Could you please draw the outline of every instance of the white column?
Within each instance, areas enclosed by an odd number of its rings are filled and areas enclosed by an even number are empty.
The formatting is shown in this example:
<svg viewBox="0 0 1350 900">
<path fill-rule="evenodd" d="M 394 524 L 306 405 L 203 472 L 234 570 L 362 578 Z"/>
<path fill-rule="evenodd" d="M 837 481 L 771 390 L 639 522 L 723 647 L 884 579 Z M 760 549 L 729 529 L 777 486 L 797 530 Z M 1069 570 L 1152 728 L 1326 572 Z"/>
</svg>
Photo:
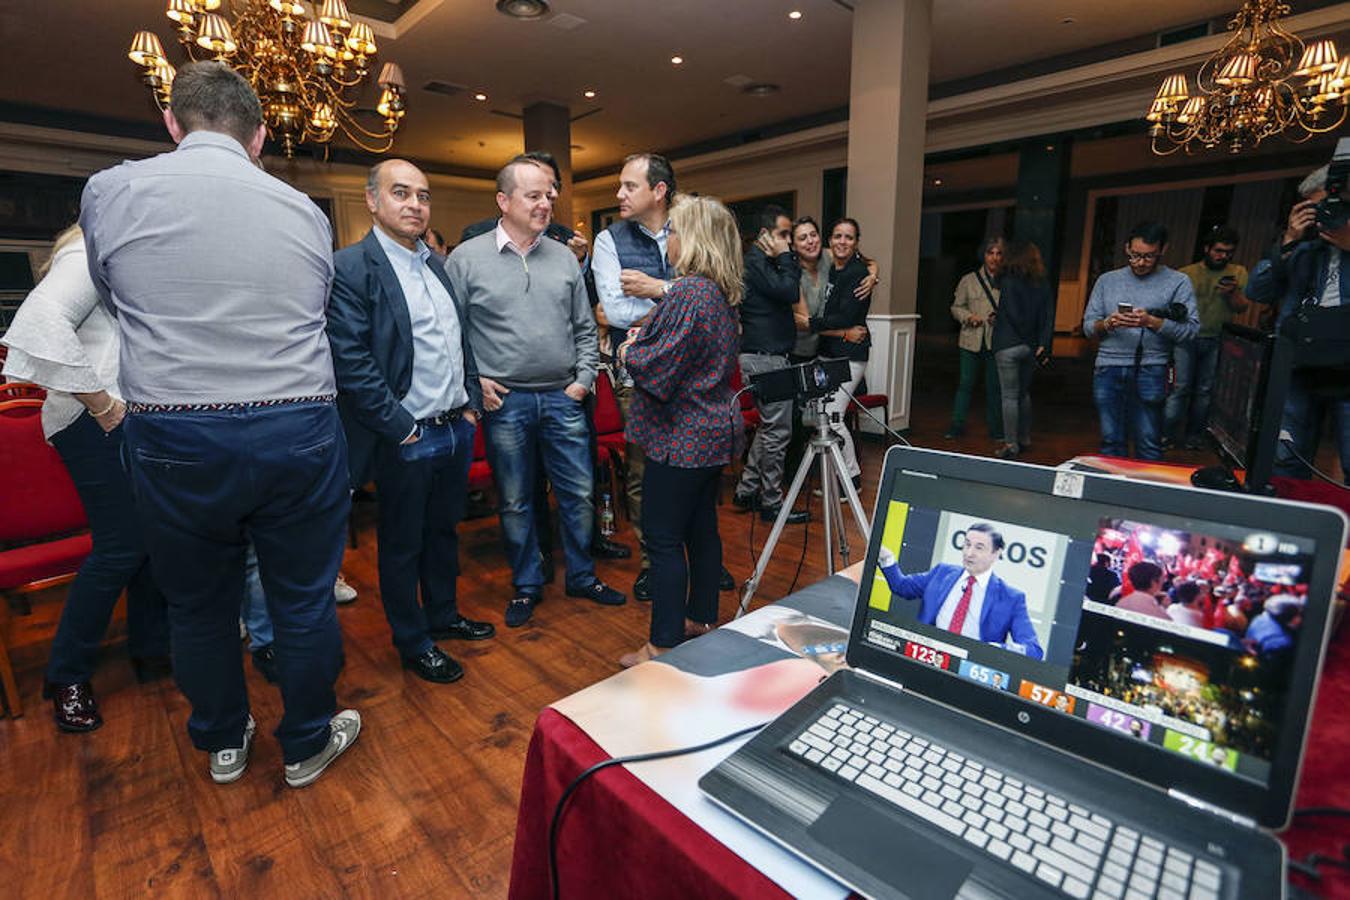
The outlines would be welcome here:
<svg viewBox="0 0 1350 900">
<path fill-rule="evenodd" d="M 850 99 L 847 214 L 861 222 L 863 250 L 878 260 L 882 282 L 873 298 L 868 324 L 872 331 L 872 349 L 867 374 L 869 390 L 889 395 L 888 417 L 892 428 L 908 428 L 913 369 L 916 297 L 932 7 L 933 0 L 859 0 L 854 11 Z M 863 416 L 864 428 L 878 429 Z"/>
</svg>

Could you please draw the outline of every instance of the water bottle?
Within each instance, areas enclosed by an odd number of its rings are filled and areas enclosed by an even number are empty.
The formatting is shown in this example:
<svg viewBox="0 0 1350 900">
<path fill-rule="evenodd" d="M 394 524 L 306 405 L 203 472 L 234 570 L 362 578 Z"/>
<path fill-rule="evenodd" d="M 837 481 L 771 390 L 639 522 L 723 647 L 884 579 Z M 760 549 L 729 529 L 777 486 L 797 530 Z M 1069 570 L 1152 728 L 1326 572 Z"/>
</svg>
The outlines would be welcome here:
<svg viewBox="0 0 1350 900">
<path fill-rule="evenodd" d="M 600 512 L 600 532 L 602 536 L 607 538 L 612 536 L 615 532 L 614 524 L 615 520 L 614 510 L 611 499 L 610 494 L 606 491 L 602 496 L 602 504 Z"/>
</svg>

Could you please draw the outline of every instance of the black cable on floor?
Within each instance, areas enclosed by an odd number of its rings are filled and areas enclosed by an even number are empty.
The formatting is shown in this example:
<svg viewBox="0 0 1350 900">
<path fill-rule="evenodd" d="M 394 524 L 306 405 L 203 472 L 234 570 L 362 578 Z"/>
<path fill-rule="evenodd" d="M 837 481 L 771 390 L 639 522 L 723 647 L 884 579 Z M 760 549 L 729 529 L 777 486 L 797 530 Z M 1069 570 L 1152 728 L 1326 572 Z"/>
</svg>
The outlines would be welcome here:
<svg viewBox="0 0 1350 900">
<path fill-rule="evenodd" d="M 566 806 L 571 797 L 584 781 L 599 771 L 615 765 L 658 760 L 696 753 L 713 748 L 762 729 L 769 723 L 763 722 L 696 746 L 608 759 L 589 767 L 572 780 L 560 797 L 555 809 L 549 829 L 548 848 L 551 893 L 554 900 L 560 900 L 560 886 L 557 859 L 557 840 Z"/>
<path fill-rule="evenodd" d="M 1281 438 L 1281 441 L 1290 452 L 1293 455 L 1311 471 L 1320 478 L 1333 485 L 1344 490 L 1349 489 L 1346 484 L 1338 481 L 1315 467 L 1315 465 L 1300 454 L 1296 448 L 1292 440 L 1287 438 Z M 1350 473 L 1347 473 L 1347 477 L 1350 477 Z"/>
</svg>

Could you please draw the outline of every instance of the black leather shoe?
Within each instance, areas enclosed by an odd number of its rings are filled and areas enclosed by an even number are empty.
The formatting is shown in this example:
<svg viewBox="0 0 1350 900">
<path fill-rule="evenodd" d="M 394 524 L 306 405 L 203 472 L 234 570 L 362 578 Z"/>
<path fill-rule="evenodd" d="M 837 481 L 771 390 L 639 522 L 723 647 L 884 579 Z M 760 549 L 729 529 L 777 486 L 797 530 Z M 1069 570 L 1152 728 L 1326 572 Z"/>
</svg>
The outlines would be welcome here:
<svg viewBox="0 0 1350 900">
<path fill-rule="evenodd" d="M 551 553 L 541 553 L 541 564 L 543 575 L 543 584 L 549 584 L 554 583 L 556 576 L 555 564 Z"/>
<path fill-rule="evenodd" d="M 43 699 L 52 699 L 54 705 L 53 716 L 57 727 L 62 731 L 74 733 L 90 732 L 100 727 L 103 723 L 91 688 L 88 682 L 64 685 L 45 684 L 43 690 Z"/>
<path fill-rule="evenodd" d="M 607 586 L 598 579 L 588 586 L 575 588 L 571 587 L 566 588 L 565 592 L 567 596 L 588 599 L 601 605 L 616 606 L 625 604 L 627 599 L 624 594 Z"/>
<path fill-rule="evenodd" d="M 611 541 L 603 536 L 593 541 L 591 547 L 591 556 L 595 559 L 627 559 L 631 557 L 632 551 L 628 546 Z"/>
<path fill-rule="evenodd" d="M 531 618 L 535 606 L 539 602 L 538 598 L 525 595 L 518 595 L 507 605 L 504 616 L 504 622 L 508 628 L 516 628 L 524 625 Z"/>
<path fill-rule="evenodd" d="M 756 511 L 759 507 L 759 498 L 757 494 L 748 494 L 734 493 L 732 500 L 734 506 L 743 511 Z"/>
<path fill-rule="evenodd" d="M 489 639 L 495 635 L 495 628 L 491 623 L 469 620 L 461 615 L 457 620 L 444 627 L 430 629 L 429 635 L 434 640 L 456 639 L 470 641 L 477 641 Z"/>
<path fill-rule="evenodd" d="M 786 524 L 792 525 L 806 523 L 810 518 L 809 512 L 805 510 L 793 510 L 786 519 Z M 773 523 L 777 518 L 780 511 L 781 507 L 769 507 L 760 509 L 760 515 L 762 520 L 769 523 Z"/>
<path fill-rule="evenodd" d="M 645 602 L 650 602 L 652 598 L 649 575 L 650 569 L 642 569 L 639 575 L 635 581 L 632 589 L 634 598 L 638 601 Z"/>
<path fill-rule="evenodd" d="M 737 585 L 733 577 L 725 567 L 722 566 L 719 581 L 719 590 L 725 592 L 735 590 Z"/>
<path fill-rule="evenodd" d="M 274 649 L 271 645 L 252 651 L 253 666 L 265 679 L 268 683 L 276 684 L 278 680 Z"/>
<path fill-rule="evenodd" d="M 402 661 L 403 668 L 410 670 L 419 677 L 430 682 L 439 683 L 451 683 L 461 678 L 464 673 L 460 664 L 437 647 L 433 647 L 415 658 L 404 657 Z"/>
<path fill-rule="evenodd" d="M 141 684 L 150 683 L 172 675 L 172 665 L 171 660 L 166 654 L 157 656 L 132 657 L 131 662 L 137 682 Z"/>
</svg>

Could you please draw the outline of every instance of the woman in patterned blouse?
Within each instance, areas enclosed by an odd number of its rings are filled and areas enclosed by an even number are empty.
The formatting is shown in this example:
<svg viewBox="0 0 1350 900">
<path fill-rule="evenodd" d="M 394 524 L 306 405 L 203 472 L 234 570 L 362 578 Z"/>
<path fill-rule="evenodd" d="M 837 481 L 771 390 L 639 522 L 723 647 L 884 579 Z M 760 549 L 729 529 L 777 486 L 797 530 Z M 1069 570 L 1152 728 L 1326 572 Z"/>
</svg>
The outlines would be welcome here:
<svg viewBox="0 0 1350 900">
<path fill-rule="evenodd" d="M 642 329 L 634 329 L 617 352 L 637 387 L 626 426 L 626 439 L 641 446 L 646 457 L 642 527 L 651 562 L 652 618 L 649 643 L 619 660 L 626 667 L 643 662 L 712 627 L 716 620 L 722 549 L 715 506 L 722 468 L 730 462 L 741 438 L 742 418 L 733 404 L 733 381 L 739 344 L 736 308 L 742 297 L 743 262 L 735 219 L 721 203 L 711 197 L 681 197 L 671 210 L 667 254 L 679 276 Z"/>
</svg>

